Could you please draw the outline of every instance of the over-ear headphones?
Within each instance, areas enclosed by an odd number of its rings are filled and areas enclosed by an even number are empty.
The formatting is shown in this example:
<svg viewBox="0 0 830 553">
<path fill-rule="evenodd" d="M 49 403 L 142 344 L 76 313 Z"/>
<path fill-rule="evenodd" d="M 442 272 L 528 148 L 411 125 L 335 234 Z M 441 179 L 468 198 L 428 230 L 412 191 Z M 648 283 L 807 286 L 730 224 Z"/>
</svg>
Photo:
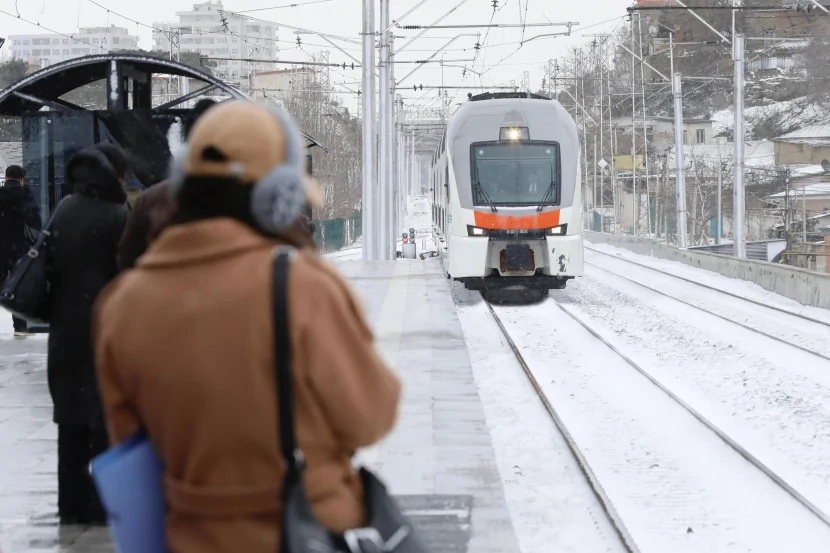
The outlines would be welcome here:
<svg viewBox="0 0 830 553">
<path fill-rule="evenodd" d="M 302 212 L 307 201 L 307 195 L 303 180 L 305 170 L 302 155 L 303 146 L 300 132 L 293 118 L 288 114 L 274 107 L 262 105 L 264 109 L 278 121 L 285 139 L 285 158 L 281 164 L 274 167 L 252 185 L 250 211 L 255 222 L 266 232 L 277 233 L 290 227 Z M 186 177 L 186 161 L 189 155 L 190 141 L 181 145 L 171 158 L 170 177 L 174 193 L 178 193 Z M 221 155 L 221 149 L 211 147 L 202 152 L 202 157 Z M 235 164 L 230 161 L 231 171 Z M 240 168 L 241 175 L 245 168 Z"/>
<path fill-rule="evenodd" d="M 302 212 L 307 201 L 305 188 L 303 184 L 304 166 L 302 162 L 302 140 L 296 124 L 290 115 L 278 109 L 267 107 L 268 112 L 278 119 L 285 135 L 286 154 L 283 164 L 275 167 L 254 184 L 251 199 L 251 213 L 257 223 L 266 231 L 278 232 L 290 227 Z"/>
</svg>

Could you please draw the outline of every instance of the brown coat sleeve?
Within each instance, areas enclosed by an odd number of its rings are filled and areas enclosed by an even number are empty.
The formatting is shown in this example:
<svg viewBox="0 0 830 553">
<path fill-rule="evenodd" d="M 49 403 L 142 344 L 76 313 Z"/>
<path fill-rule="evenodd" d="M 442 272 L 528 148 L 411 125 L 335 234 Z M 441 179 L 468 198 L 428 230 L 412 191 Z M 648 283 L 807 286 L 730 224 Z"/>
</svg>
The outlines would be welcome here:
<svg viewBox="0 0 830 553">
<path fill-rule="evenodd" d="M 136 410 L 128 398 L 125 388 L 118 375 L 118 368 L 115 363 L 111 351 L 112 343 L 110 333 L 106 330 L 111 327 L 108 323 L 108 301 L 119 280 L 118 277 L 98 296 L 93 313 L 92 330 L 95 358 L 95 368 L 110 444 L 114 445 L 121 442 L 135 434 L 141 427 L 140 420 Z"/>
<path fill-rule="evenodd" d="M 333 282 L 335 274 L 316 286 L 313 295 L 313 315 L 301 338 L 312 388 L 316 394 L 328 421 L 344 447 L 351 450 L 372 445 L 388 433 L 395 425 L 400 394 L 400 382 L 380 357 L 374 346 L 371 332 L 345 283 Z M 296 281 L 304 277 L 294 274 Z M 293 289 L 304 286 L 298 282 Z M 306 289 L 312 282 L 305 282 Z"/>
</svg>

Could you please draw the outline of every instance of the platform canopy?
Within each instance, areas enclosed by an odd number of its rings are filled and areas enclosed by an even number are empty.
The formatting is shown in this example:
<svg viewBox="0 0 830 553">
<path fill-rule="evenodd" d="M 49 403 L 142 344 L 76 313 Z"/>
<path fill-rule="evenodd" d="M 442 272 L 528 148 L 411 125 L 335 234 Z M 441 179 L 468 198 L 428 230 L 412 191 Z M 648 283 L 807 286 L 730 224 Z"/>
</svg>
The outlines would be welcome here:
<svg viewBox="0 0 830 553">
<path fill-rule="evenodd" d="M 206 72 L 179 62 L 142 54 L 114 52 L 71 59 L 42 69 L 27 76 L 0 92 L 0 115 L 11 116 L 20 116 L 27 112 L 34 112 L 46 107 L 54 111 L 67 112 L 88 111 L 82 107 L 63 100 L 62 96 L 80 87 L 105 79 L 107 86 L 107 111 L 116 111 L 144 109 L 160 112 L 174 108 L 186 101 L 216 90 L 222 95 L 234 99 L 249 99 L 244 93 Z M 152 74 L 177 76 L 197 80 L 206 86 L 159 106 L 152 107 Z M 308 148 L 318 146 L 325 151 L 329 150 L 312 137 L 304 133 Z"/>
</svg>

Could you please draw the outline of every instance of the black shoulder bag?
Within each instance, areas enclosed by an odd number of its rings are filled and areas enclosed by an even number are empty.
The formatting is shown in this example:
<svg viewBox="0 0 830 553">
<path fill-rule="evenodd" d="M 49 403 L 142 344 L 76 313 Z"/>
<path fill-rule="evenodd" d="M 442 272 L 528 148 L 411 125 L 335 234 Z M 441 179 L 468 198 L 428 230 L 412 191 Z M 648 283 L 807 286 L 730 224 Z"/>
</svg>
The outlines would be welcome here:
<svg viewBox="0 0 830 553">
<path fill-rule="evenodd" d="M 289 264 L 296 250 L 290 247 L 282 247 L 275 250 L 273 287 L 276 374 L 280 443 L 283 456 L 287 465 L 284 486 L 284 515 L 282 529 L 281 553 L 429 553 L 426 545 L 403 514 L 380 480 L 366 468 L 360 468 L 360 475 L 364 489 L 365 509 L 368 523 L 367 527 L 351 529 L 340 535 L 327 531 L 315 517 L 303 485 L 304 456 L 296 444 L 293 408 L 291 360 L 292 355 L 288 319 L 287 285 Z"/>
<path fill-rule="evenodd" d="M 28 250 L 16 263 L 5 280 L 0 287 L 0 305 L 13 314 L 30 322 L 41 323 L 48 323 L 49 313 L 47 261 L 46 249 L 48 240 L 51 235 L 51 227 L 54 220 L 64 203 L 65 199 L 57 205 L 45 226 L 40 230 L 37 238 Z"/>
</svg>

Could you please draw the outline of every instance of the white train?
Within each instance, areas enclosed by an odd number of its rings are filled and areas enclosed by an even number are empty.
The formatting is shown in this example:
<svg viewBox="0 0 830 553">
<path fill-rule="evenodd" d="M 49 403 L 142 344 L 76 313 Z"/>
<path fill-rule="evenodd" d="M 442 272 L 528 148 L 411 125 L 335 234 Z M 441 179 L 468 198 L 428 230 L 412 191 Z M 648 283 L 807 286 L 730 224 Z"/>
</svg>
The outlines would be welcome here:
<svg viewBox="0 0 830 553">
<path fill-rule="evenodd" d="M 582 204 L 578 133 L 574 121 L 559 102 L 535 95 L 523 93 L 486 93 L 469 98 L 452 117 L 433 159 L 431 178 L 434 240 L 448 278 L 463 282 L 469 290 L 530 289 L 543 296 L 551 289 L 565 288 L 567 280 L 583 275 Z"/>
</svg>

